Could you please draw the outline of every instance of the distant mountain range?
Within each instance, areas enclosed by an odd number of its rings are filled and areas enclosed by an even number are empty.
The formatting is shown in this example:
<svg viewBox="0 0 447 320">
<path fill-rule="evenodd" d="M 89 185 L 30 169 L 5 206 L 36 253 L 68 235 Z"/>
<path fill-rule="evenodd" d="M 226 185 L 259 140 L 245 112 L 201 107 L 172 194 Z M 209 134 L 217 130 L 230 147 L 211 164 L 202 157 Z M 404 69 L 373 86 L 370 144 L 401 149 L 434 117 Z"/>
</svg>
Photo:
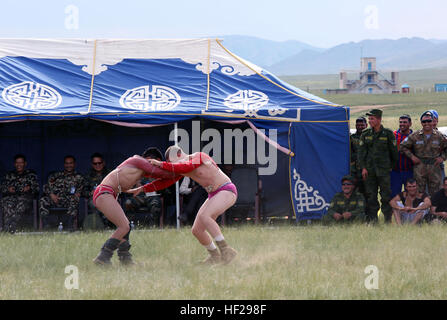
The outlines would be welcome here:
<svg viewBox="0 0 447 320">
<path fill-rule="evenodd" d="M 447 67 L 447 40 L 414 38 L 403 38 L 396 40 L 366 40 L 359 42 L 350 42 L 326 49 L 314 47 L 299 41 L 290 41 L 280 42 L 245 36 L 222 36 L 224 46 L 237 55 L 279 76 L 284 75 L 321 74 L 338 74 L 341 70 L 350 71 L 356 71 L 360 69 L 360 57 L 377 57 L 377 70 L 382 71 L 395 71 Z"/>
</svg>

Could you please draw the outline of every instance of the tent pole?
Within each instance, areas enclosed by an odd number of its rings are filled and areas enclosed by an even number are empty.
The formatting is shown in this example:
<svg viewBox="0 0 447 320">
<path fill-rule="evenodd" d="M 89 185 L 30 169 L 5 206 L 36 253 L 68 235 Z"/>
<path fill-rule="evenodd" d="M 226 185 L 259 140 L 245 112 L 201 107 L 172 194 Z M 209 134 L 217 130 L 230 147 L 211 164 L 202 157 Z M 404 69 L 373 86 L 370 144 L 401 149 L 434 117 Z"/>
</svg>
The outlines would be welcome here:
<svg viewBox="0 0 447 320">
<path fill-rule="evenodd" d="M 179 218 L 180 214 L 180 208 L 179 189 L 179 181 L 177 181 L 176 184 L 176 225 L 178 230 L 180 227 L 180 222 Z M 179 145 L 178 144 L 178 124 L 177 121 L 174 125 L 175 141 L 175 146 Z"/>
</svg>

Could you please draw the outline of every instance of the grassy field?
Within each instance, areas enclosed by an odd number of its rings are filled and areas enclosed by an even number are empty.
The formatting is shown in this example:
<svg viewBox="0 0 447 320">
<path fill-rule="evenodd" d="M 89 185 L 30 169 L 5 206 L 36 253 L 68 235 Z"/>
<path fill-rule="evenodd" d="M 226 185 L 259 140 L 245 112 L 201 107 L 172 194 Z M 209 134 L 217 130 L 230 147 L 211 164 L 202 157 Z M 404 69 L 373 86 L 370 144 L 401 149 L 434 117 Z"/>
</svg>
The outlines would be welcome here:
<svg viewBox="0 0 447 320">
<path fill-rule="evenodd" d="M 413 119 L 413 128 L 420 129 L 419 116 L 425 111 L 429 109 L 436 109 L 440 115 L 440 121 L 439 126 L 447 126 L 447 93 L 434 93 L 434 83 L 447 83 L 447 68 L 440 69 L 430 69 L 407 71 L 403 71 L 399 73 L 400 83 L 408 83 L 413 89 L 412 93 L 408 94 L 335 94 L 328 95 L 323 93 L 324 89 L 331 88 L 338 88 L 338 75 L 331 74 L 327 75 L 307 75 L 287 76 L 279 77 L 283 80 L 301 89 L 312 93 L 334 103 L 351 107 L 351 119 L 355 118 L 366 113 L 366 111 L 374 107 L 383 109 L 384 113 L 383 123 L 385 127 L 397 129 L 398 121 L 398 117 L 404 113 L 410 114 Z M 355 128 L 355 123 L 351 120 L 351 128 Z M 350 74 L 349 77 L 353 79 L 358 75 Z"/>
<path fill-rule="evenodd" d="M 418 93 L 428 93 L 434 91 L 434 84 L 439 83 L 447 83 L 447 68 L 438 68 L 436 69 L 427 69 L 403 71 L 399 71 L 399 82 L 402 84 L 406 83 L 415 91 Z M 324 89 L 332 89 L 339 88 L 339 74 L 324 74 L 322 75 L 306 75 L 284 76 L 280 76 L 281 79 L 303 90 L 309 91 L 318 95 L 322 94 Z M 359 72 L 355 73 L 347 73 L 348 79 L 353 80 L 357 79 Z M 381 72 L 386 78 L 391 79 L 390 72 Z"/>
<path fill-rule="evenodd" d="M 196 264 L 205 257 L 205 251 L 195 240 L 188 229 L 139 230 L 131 234 L 133 255 L 140 265 L 128 268 L 121 267 L 115 256 L 112 268 L 104 269 L 96 266 L 91 262 L 110 233 L 31 234 L 1 235 L 2 249 L 0 253 L 0 299 L 168 299 L 172 300 L 189 299 L 233 300 L 250 299 L 286 300 L 305 299 L 447 299 L 447 247 L 443 245 L 445 238 L 445 225 L 428 225 L 420 227 L 374 226 L 325 227 L 313 225 L 304 227 L 283 225 L 285 226 L 234 226 L 225 228 L 224 233 L 227 239 L 239 252 L 238 258 L 229 265 L 208 267 Z M 79 271 L 79 289 L 66 289 L 64 284 L 69 274 L 64 272 L 67 265 L 75 265 Z M 368 265 L 376 265 L 378 272 L 378 289 L 366 289 L 364 280 L 370 275 L 364 272 Z"/>
<path fill-rule="evenodd" d="M 364 94 L 362 95 L 325 95 L 324 98 L 332 102 L 350 107 L 351 120 L 363 115 L 372 108 L 380 108 L 383 112 L 383 125 L 394 130 L 398 128 L 398 119 L 401 114 L 409 114 L 413 120 L 413 129 L 420 129 L 421 125 L 419 120 L 422 113 L 427 110 L 432 109 L 437 109 L 439 116 L 439 127 L 447 126 L 447 93 L 423 93 L 425 94 L 373 95 Z M 355 121 L 350 121 L 351 128 L 355 128 Z"/>
</svg>

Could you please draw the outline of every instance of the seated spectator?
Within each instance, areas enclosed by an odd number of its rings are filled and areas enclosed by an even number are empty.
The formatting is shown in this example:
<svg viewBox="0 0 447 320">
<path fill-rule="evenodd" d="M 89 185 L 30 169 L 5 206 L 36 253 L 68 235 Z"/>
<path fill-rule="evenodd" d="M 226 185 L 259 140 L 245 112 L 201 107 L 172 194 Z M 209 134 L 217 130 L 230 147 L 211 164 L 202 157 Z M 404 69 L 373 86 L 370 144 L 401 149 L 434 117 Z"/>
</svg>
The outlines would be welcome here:
<svg viewBox="0 0 447 320">
<path fill-rule="evenodd" d="M 183 224 L 191 223 L 192 224 L 199 209 L 207 198 L 208 194 L 205 189 L 198 184 L 193 180 L 186 176 L 185 175 L 179 189 L 179 193 L 183 196 L 183 207 L 179 219 Z"/>
<path fill-rule="evenodd" d="M 84 177 L 85 181 L 84 192 L 84 197 L 88 199 L 88 212 L 86 217 L 80 223 L 85 230 L 90 229 L 104 229 L 105 226 L 109 226 L 112 227 L 112 225 L 99 210 L 97 210 L 93 204 L 93 194 L 96 188 L 110 171 L 106 168 L 106 164 L 103 155 L 99 153 L 94 153 L 91 157 L 91 168 L 88 173 Z"/>
<path fill-rule="evenodd" d="M 425 220 L 429 222 L 441 222 L 439 221 L 447 222 L 447 178 L 443 178 L 443 188 L 434 194 L 431 200 L 431 204 L 432 204 L 431 208 L 430 213 L 425 216 Z"/>
<path fill-rule="evenodd" d="M 4 218 L 4 231 L 12 233 L 16 232 L 18 228 L 21 228 L 30 222 L 26 220 L 32 221 L 32 204 L 33 198 L 37 196 L 39 192 L 39 186 L 36 175 L 33 171 L 26 169 L 27 163 L 26 158 L 23 154 L 19 154 L 14 157 L 14 165 L 15 169 L 6 174 L 1 184 L 1 190 L 3 198 L 1 200 L 1 206 Z"/>
<path fill-rule="evenodd" d="M 365 200 L 363 195 L 359 191 L 355 190 L 356 186 L 355 183 L 356 179 L 353 177 L 348 175 L 343 177 L 341 181 L 342 185 L 342 192 L 336 193 L 332 199 L 327 214 L 323 218 L 323 223 L 328 223 L 333 222 L 337 223 L 354 222 L 352 221 L 361 222 L 365 222 Z"/>
<path fill-rule="evenodd" d="M 428 212 L 431 205 L 430 197 L 424 192 L 423 193 L 419 192 L 416 180 L 411 178 L 406 181 L 405 187 L 406 191 L 401 192 L 394 197 L 390 202 L 390 205 L 393 209 L 393 214 L 395 218 L 397 224 L 400 225 L 407 223 L 413 225 L 421 222 L 424 217 Z"/>
<path fill-rule="evenodd" d="M 125 200 L 124 204 L 125 208 L 129 221 L 133 221 L 135 225 L 145 225 L 150 226 L 157 225 L 161 213 L 162 207 L 160 194 L 158 194 L 155 192 L 145 193 L 143 192 L 134 197 L 129 197 Z M 134 187 L 139 187 L 148 183 L 153 179 L 146 178 L 142 178 Z"/>
<path fill-rule="evenodd" d="M 43 217 L 44 224 L 46 227 L 47 218 L 51 208 L 67 208 L 67 219 L 66 223 L 69 230 L 73 230 L 74 226 L 74 219 L 78 214 L 80 196 L 82 195 L 85 182 L 83 176 L 75 171 L 76 162 L 75 161 L 75 157 L 71 155 L 64 156 L 64 170 L 52 174 L 48 177 L 48 181 L 46 185 L 44 185 L 44 195 L 40 200 L 40 213 Z"/>
</svg>

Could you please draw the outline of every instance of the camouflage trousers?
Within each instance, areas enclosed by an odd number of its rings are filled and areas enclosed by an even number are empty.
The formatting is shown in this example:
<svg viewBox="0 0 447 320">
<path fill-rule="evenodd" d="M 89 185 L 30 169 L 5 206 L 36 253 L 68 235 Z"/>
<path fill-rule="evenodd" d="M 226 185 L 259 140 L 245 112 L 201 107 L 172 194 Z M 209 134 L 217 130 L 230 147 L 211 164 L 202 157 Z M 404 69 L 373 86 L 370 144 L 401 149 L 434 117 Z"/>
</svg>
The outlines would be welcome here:
<svg viewBox="0 0 447 320">
<path fill-rule="evenodd" d="M 390 175 L 388 174 L 384 176 L 378 176 L 373 173 L 369 173 L 367 178 L 364 182 L 365 187 L 366 199 L 367 206 L 366 207 L 368 219 L 371 221 L 378 221 L 378 211 L 380 208 L 384 216 L 386 222 L 391 222 L 392 214 L 392 209 L 389 203 L 391 199 L 391 188 Z M 381 207 L 379 204 L 378 198 L 378 194 L 380 194 L 381 200 Z"/>
<path fill-rule="evenodd" d="M 25 196 L 8 196 L 1 199 L 1 207 L 3 215 L 5 231 L 10 232 L 14 232 L 16 231 L 24 216 L 30 213 L 32 209 L 32 198 Z"/>
<path fill-rule="evenodd" d="M 59 200 L 57 204 L 53 202 L 49 196 L 44 196 L 40 199 L 39 204 L 40 214 L 46 217 L 49 213 L 50 208 L 67 208 L 67 214 L 73 217 L 77 215 L 78 211 L 79 203 L 79 199 L 75 196 L 63 196 L 59 197 Z"/>
<path fill-rule="evenodd" d="M 414 177 L 417 183 L 419 192 L 426 192 L 428 189 L 428 195 L 432 196 L 441 189 L 442 185 L 442 170 L 439 165 L 435 166 L 434 164 L 424 164 L 422 163 L 414 166 L 413 171 Z"/>
<path fill-rule="evenodd" d="M 138 197 L 134 197 L 126 199 L 125 204 L 126 209 L 131 212 L 134 212 L 141 208 L 147 208 L 146 212 L 154 216 L 158 216 L 160 214 L 161 210 L 161 201 L 160 197 L 156 196 L 148 197 L 140 197 L 136 196 Z"/>
</svg>

